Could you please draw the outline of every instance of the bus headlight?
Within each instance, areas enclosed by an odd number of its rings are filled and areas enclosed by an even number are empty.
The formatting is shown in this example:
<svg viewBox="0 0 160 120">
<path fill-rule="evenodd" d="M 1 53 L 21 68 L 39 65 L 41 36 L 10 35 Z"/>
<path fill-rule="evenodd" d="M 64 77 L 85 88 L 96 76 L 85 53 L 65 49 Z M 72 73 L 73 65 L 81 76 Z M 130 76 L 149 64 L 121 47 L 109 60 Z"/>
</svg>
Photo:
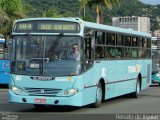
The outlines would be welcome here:
<svg viewBox="0 0 160 120">
<path fill-rule="evenodd" d="M 70 88 L 72 89 L 67 89 L 60 92 L 57 96 L 71 96 L 76 94 L 80 91 L 76 88 Z"/>
<path fill-rule="evenodd" d="M 10 86 L 9 89 L 11 91 L 15 94 L 20 95 L 28 95 L 24 90 L 16 86 Z"/>
<path fill-rule="evenodd" d="M 157 74 L 156 77 L 160 77 L 160 74 Z"/>
</svg>

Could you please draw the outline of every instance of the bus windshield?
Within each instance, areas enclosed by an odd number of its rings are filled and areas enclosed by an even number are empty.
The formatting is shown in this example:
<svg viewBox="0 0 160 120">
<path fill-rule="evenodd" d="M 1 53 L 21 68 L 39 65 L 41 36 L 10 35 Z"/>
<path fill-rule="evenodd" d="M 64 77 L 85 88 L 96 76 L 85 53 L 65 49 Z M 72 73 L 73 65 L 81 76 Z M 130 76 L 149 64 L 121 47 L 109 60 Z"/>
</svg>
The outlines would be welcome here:
<svg viewBox="0 0 160 120">
<path fill-rule="evenodd" d="M 81 62 L 80 57 L 81 59 L 80 46 L 80 37 L 72 36 L 57 35 L 47 36 L 29 35 L 25 35 L 23 36 L 14 36 L 13 40 L 14 38 L 13 48 L 15 51 L 11 61 L 11 72 L 20 74 L 33 75 L 42 75 L 55 77 L 60 76 L 76 75 L 81 73 Z M 76 56 L 72 55 L 74 53 L 73 49 L 73 45 L 78 47 L 77 49 L 78 51 Z"/>
</svg>

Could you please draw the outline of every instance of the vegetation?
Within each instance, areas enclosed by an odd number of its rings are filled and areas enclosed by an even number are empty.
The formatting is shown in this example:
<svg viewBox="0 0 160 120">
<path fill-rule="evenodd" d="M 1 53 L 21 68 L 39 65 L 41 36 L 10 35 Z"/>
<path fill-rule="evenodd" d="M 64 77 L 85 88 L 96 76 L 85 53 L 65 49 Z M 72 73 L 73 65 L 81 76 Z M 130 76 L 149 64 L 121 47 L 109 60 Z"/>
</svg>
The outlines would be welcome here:
<svg viewBox="0 0 160 120">
<path fill-rule="evenodd" d="M 17 19 L 27 17 L 79 17 L 85 20 L 93 22 L 96 22 L 96 14 L 95 10 L 97 9 L 97 4 L 98 6 L 98 13 L 103 19 L 104 24 L 106 24 L 111 25 L 111 21 L 112 17 L 125 16 L 146 16 L 151 18 L 151 30 L 153 31 L 159 29 L 160 27 L 159 23 L 157 21 L 157 17 L 160 16 L 160 5 L 154 6 L 144 4 L 137 0 L 76 0 L 78 1 L 72 0 L 64 0 L 66 1 L 60 0 L 0 0 L 0 24 L 1 30 L 0 28 L 0 33 L 6 34 L 10 32 L 11 30 L 12 25 L 15 19 Z M 106 1 L 119 1 L 119 7 L 114 7 L 116 5 L 114 4 L 109 4 L 101 5 Z M 104 7 L 110 8 L 113 6 L 112 9 L 107 9 Z M 101 14 L 102 10 L 103 12 L 103 17 Z M 87 2 L 92 1 L 92 4 Z"/>
<path fill-rule="evenodd" d="M 80 8 L 84 8 L 86 4 L 91 8 L 93 5 L 96 5 L 96 22 L 99 23 L 103 23 L 104 22 L 103 17 L 104 19 L 103 14 L 103 7 L 105 7 L 109 9 L 112 9 L 112 6 L 118 6 L 119 4 L 119 0 L 81 0 L 80 4 Z"/>
<path fill-rule="evenodd" d="M 63 16 L 68 17 L 79 17 L 85 20 L 89 21 L 96 22 L 96 11 L 95 13 L 96 8 L 96 4 L 86 5 L 87 3 L 87 1 L 92 1 L 90 0 L 76 0 L 78 1 L 72 0 L 65 0 L 65 2 L 61 0 L 37 0 L 39 1 L 31 0 L 24 0 L 25 2 L 26 3 L 32 5 L 32 6 L 34 9 L 34 11 L 32 11 L 29 14 L 30 17 L 41 17 L 45 15 L 43 14 L 51 8 L 55 10 L 57 12 L 51 16 L 46 16 L 49 17 L 59 17 Z M 154 6 L 144 4 L 137 0 L 119 0 L 119 7 L 114 7 L 111 9 L 106 9 L 105 6 L 101 5 L 100 8 L 102 12 L 103 10 L 103 16 L 104 24 L 112 25 L 111 21 L 112 17 L 125 16 L 143 16 L 150 17 L 151 19 L 151 30 L 153 31 L 159 28 L 160 28 L 159 24 L 157 21 L 157 16 L 160 16 L 160 12 L 159 14 L 160 9 L 160 5 Z M 94 1 L 110 1 L 108 0 L 91 0 Z M 107 6 L 107 8 L 110 8 L 110 6 Z M 91 8 L 88 6 L 92 6 Z M 85 14 L 84 12 L 85 10 Z"/>
<path fill-rule="evenodd" d="M 0 0 L 0 18 L 2 18 L 0 24 L 1 30 L 0 28 L 0 33 L 6 34 L 10 32 L 11 30 L 11 28 L 13 24 L 14 20 L 16 20 L 16 19 L 25 17 L 22 1 L 20 0 Z"/>
</svg>

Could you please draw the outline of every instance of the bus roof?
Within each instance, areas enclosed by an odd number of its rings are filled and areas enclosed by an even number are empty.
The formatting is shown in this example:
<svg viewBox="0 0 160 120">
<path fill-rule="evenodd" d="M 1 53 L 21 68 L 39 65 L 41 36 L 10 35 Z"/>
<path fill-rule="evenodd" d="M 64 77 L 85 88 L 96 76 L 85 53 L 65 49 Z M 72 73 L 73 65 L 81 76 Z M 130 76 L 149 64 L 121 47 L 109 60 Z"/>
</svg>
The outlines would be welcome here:
<svg viewBox="0 0 160 120">
<path fill-rule="evenodd" d="M 5 39 L 0 38 L 0 43 L 4 43 L 5 41 Z"/>
<path fill-rule="evenodd" d="M 128 28 L 130 29 L 126 29 L 112 26 L 100 24 L 93 23 L 89 22 L 85 22 L 85 26 L 88 27 L 96 29 L 107 30 L 110 32 L 121 33 L 132 35 L 134 35 L 146 37 L 151 37 L 151 34 L 149 33 L 136 31 L 132 29 Z"/>
<path fill-rule="evenodd" d="M 82 24 L 84 24 L 84 27 L 87 27 L 95 29 L 106 30 L 110 32 L 121 33 L 132 35 L 142 36 L 145 37 L 149 37 L 150 39 L 151 35 L 151 34 L 145 32 L 141 32 L 130 29 L 126 29 L 112 26 L 100 24 L 89 22 L 81 20 L 83 19 L 77 18 L 28 18 L 24 19 L 21 19 L 14 21 L 17 22 L 29 21 L 40 20 L 56 20 L 65 21 L 76 22 Z"/>
<path fill-rule="evenodd" d="M 84 21 L 79 18 L 74 18 L 70 17 L 72 18 L 28 18 L 16 20 L 15 22 L 19 22 L 28 21 L 43 20 L 55 20 L 66 21 L 76 22 L 80 22 Z"/>
</svg>

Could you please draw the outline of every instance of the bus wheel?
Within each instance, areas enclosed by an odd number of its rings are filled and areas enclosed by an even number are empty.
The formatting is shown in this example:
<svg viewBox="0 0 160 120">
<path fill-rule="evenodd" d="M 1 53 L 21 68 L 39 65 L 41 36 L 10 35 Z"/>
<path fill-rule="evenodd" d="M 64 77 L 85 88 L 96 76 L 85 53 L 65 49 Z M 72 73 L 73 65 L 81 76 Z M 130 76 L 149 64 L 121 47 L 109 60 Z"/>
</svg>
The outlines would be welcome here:
<svg viewBox="0 0 160 120">
<path fill-rule="evenodd" d="M 160 86 L 160 83 L 157 84 Z"/>
<path fill-rule="evenodd" d="M 41 110 L 45 109 L 45 105 L 38 104 L 34 104 L 35 109 L 40 109 Z"/>
<path fill-rule="evenodd" d="M 137 80 L 136 86 L 136 90 L 133 94 L 132 92 L 132 96 L 135 98 L 139 98 L 138 97 L 140 93 L 140 80 Z"/>
<path fill-rule="evenodd" d="M 102 103 L 102 99 L 103 95 L 102 87 L 101 83 L 99 83 L 97 88 L 96 95 L 96 99 L 95 104 L 94 102 L 92 106 L 96 108 L 100 107 L 101 103 Z"/>
</svg>

